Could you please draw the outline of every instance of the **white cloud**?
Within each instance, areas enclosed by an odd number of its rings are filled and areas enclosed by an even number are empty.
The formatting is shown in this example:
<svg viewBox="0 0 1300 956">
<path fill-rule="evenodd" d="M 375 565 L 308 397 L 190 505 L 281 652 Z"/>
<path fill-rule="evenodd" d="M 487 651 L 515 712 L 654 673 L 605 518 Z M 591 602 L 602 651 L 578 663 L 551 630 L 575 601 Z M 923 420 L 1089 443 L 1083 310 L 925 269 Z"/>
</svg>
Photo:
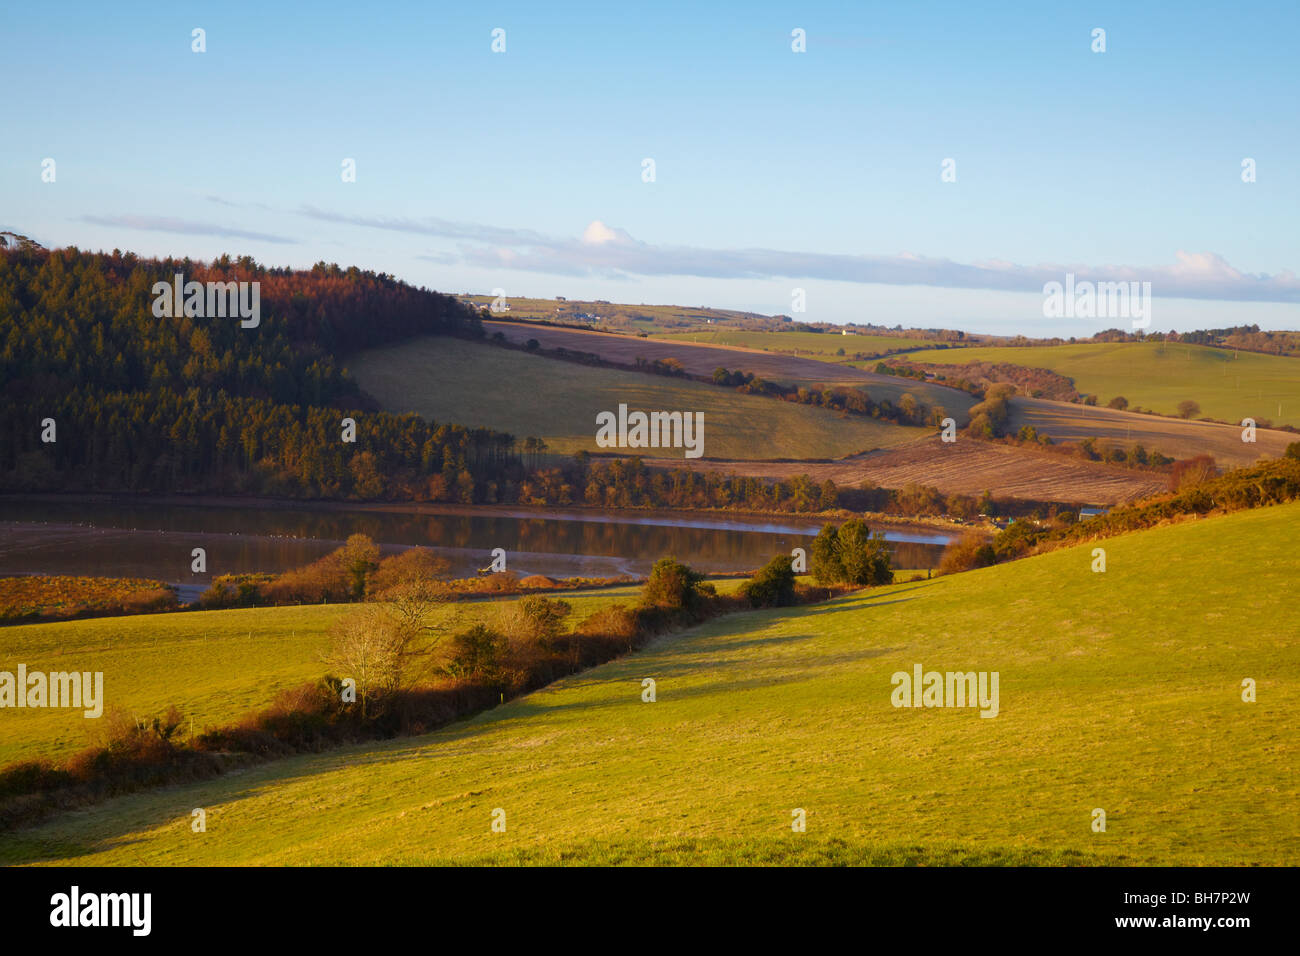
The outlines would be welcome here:
<svg viewBox="0 0 1300 956">
<path fill-rule="evenodd" d="M 908 252 L 880 255 L 788 251 L 756 248 L 726 250 L 674 245 L 651 245 L 599 220 L 592 221 L 578 238 L 553 237 L 531 230 L 486 226 L 432 218 L 414 219 L 334 214 L 304 206 L 298 213 L 322 221 L 409 233 L 456 241 L 460 264 L 558 275 L 622 278 L 633 276 L 688 276 L 719 279 L 799 279 L 1041 293 L 1046 282 L 1062 281 L 1066 273 L 1094 282 L 1149 281 L 1154 298 L 1300 303 L 1300 279 L 1290 270 L 1271 275 L 1245 273 L 1231 266 L 1218 253 L 1177 251 L 1174 264 L 1161 266 L 1099 265 L 1061 263 L 1021 265 L 994 258 L 970 264 Z"/>
</svg>

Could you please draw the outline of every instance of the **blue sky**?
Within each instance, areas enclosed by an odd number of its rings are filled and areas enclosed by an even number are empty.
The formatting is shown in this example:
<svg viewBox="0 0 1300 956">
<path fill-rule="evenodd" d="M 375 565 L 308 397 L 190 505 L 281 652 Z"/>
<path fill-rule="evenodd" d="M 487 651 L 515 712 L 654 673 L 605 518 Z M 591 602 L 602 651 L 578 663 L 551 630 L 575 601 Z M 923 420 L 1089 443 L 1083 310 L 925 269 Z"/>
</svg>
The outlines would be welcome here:
<svg viewBox="0 0 1300 956">
<path fill-rule="evenodd" d="M 1044 319 L 1042 282 L 1065 275 L 1152 281 L 1155 329 L 1251 323 L 1300 328 L 1300 65 L 1300 4 L 955 4 L 321 4 L 290 10 L 269 4 L 27 4 L 8 8 L 0 48 L 9 84 L 0 108 L 0 225 L 53 245 L 132 249 L 146 255 L 248 253 L 269 264 L 308 265 L 322 259 L 373 268 L 437 289 L 705 305 L 790 313 L 793 288 L 806 289 L 807 318 L 1044 334 L 1086 334 L 1121 322 Z M 207 53 L 191 53 L 192 28 L 206 30 Z M 806 30 L 807 53 L 791 52 L 792 29 Z M 1244 157 L 1257 161 L 1257 182 L 1241 182 Z M 356 159 L 356 182 L 341 182 L 342 159 Z M 56 160 L 56 182 L 41 182 L 41 161 Z M 492 29 L 505 29 L 506 52 L 492 53 Z M 1091 51 L 1095 27 L 1106 29 L 1106 53 Z M 956 182 L 941 182 L 941 162 L 955 159 Z M 655 182 L 641 181 L 644 158 L 655 160 Z"/>
</svg>

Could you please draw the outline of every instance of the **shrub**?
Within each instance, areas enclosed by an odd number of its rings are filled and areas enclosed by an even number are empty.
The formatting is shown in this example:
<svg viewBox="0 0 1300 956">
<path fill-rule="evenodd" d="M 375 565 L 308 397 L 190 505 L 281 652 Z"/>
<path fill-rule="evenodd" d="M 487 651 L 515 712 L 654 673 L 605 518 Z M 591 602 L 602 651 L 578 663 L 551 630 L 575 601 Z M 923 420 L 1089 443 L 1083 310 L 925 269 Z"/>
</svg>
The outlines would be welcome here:
<svg viewBox="0 0 1300 956">
<path fill-rule="evenodd" d="M 754 608 L 787 606 L 795 602 L 795 575 L 792 568 L 790 556 L 778 555 L 772 559 L 741 587 L 741 592 Z"/>
<path fill-rule="evenodd" d="M 1177 408 L 1179 417 L 1186 419 L 1190 419 L 1199 415 L 1201 411 L 1199 404 L 1192 400 L 1183 400 L 1178 403 Z"/>
<path fill-rule="evenodd" d="M 503 607 L 499 616 L 501 632 L 512 642 L 534 643 L 546 648 L 552 646 L 555 640 L 565 629 L 565 621 L 572 611 L 572 607 L 567 601 L 550 599 L 539 595 L 530 595 Z"/>
<path fill-rule="evenodd" d="M 450 572 L 450 562 L 434 553 L 430 548 L 414 547 L 381 560 L 367 581 L 368 592 L 373 596 L 380 596 L 395 588 L 417 582 L 427 582 L 443 578 Z"/>
<path fill-rule="evenodd" d="M 274 604 L 340 602 L 349 600 L 350 590 L 347 572 L 342 562 L 341 548 L 303 567 L 284 572 L 264 587 L 263 592 L 267 601 Z"/>
<path fill-rule="evenodd" d="M 521 588 L 548 589 L 555 588 L 558 582 L 554 579 L 545 575 L 536 574 L 524 577 L 518 583 Z"/>
<path fill-rule="evenodd" d="M 991 565 L 996 562 L 996 555 L 993 547 L 984 534 L 975 531 L 971 531 L 951 543 L 945 548 L 940 561 L 939 574 L 950 574 Z"/>
<path fill-rule="evenodd" d="M 595 612 L 577 625 L 573 633 L 583 636 L 605 635 L 629 642 L 637 638 L 640 632 L 636 614 L 624 605 L 612 605 Z"/>
<path fill-rule="evenodd" d="M 699 611 L 705 597 L 715 594 L 713 587 L 705 582 L 705 575 L 695 571 L 671 557 L 664 557 L 656 562 L 643 589 L 642 599 L 644 604 L 670 610 L 683 610 L 693 613 Z"/>
<path fill-rule="evenodd" d="M 449 654 L 443 666 L 444 672 L 453 677 L 493 679 L 498 676 L 501 656 L 507 642 L 503 635 L 482 623 L 476 623 L 453 636 Z"/>
<path fill-rule="evenodd" d="M 271 599 L 270 593 L 277 578 L 270 574 L 251 574 L 240 574 L 222 575 L 213 579 L 209 586 L 199 597 L 199 605 L 205 609 L 217 609 L 239 607 L 248 607 L 261 603 L 270 603 Z"/>
<path fill-rule="evenodd" d="M 1216 462 L 1212 456 L 1203 454 L 1175 462 L 1169 478 L 1169 490 L 1174 491 L 1179 491 L 1195 486 L 1215 477 L 1217 473 Z"/>
</svg>

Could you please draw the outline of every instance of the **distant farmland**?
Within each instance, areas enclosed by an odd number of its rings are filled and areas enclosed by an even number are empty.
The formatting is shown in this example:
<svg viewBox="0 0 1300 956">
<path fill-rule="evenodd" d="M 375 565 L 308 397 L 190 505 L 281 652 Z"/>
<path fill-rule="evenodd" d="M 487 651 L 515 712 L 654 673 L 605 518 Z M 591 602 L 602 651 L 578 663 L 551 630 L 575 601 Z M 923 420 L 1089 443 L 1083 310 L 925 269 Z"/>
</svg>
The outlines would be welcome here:
<svg viewBox="0 0 1300 956">
<path fill-rule="evenodd" d="M 911 337 L 859 334 L 818 333 L 803 331 L 773 332 L 724 329 L 659 334 L 652 337 L 662 341 L 687 341 L 700 344 L 747 348 L 783 353 L 805 355 L 827 361 L 847 364 L 857 352 L 877 354 L 892 350 L 927 348 L 938 344 L 933 340 Z"/>
<path fill-rule="evenodd" d="M 1090 437 L 1096 439 L 1099 447 L 1113 445 L 1128 449 L 1137 444 L 1176 458 L 1187 458 L 1202 454 L 1213 455 L 1221 466 L 1233 467 L 1251 464 L 1261 457 L 1279 457 L 1290 442 L 1300 440 L 1300 435 L 1274 430 L 1257 429 L 1255 443 L 1243 442 L 1241 426 L 1185 420 L 1068 403 L 1017 397 L 1011 401 L 1010 428 L 1014 430 L 1028 424 L 1057 441 L 1077 441 Z"/>
<path fill-rule="evenodd" d="M 983 347 L 917 352 L 906 357 L 924 363 L 1002 362 L 1052 370 L 1073 379 L 1079 393 L 1096 395 L 1102 407 L 1118 395 L 1126 398 L 1131 406 L 1141 406 L 1169 416 L 1177 413 L 1179 401 L 1190 400 L 1199 403 L 1202 416 L 1237 423 L 1246 417 L 1300 426 L 1300 359 L 1178 343 L 1135 342 L 1131 343 L 1093 343 L 1037 347 Z"/>
<path fill-rule="evenodd" d="M 596 415 L 626 403 L 630 409 L 703 412 L 705 423 L 704 456 L 729 459 L 832 458 L 908 443 L 933 432 L 742 393 L 685 379 L 583 365 L 452 338 L 432 337 L 359 353 L 348 364 L 362 387 L 393 413 L 413 412 L 435 421 L 494 428 L 517 436 L 543 438 L 552 452 L 570 455 L 580 450 L 601 451 L 595 442 Z M 684 461 L 682 449 L 637 449 L 644 456 Z"/>
<path fill-rule="evenodd" d="M 829 463 L 763 463 L 700 462 L 692 466 L 699 470 L 732 471 L 773 479 L 806 472 L 817 483 L 829 479 L 841 487 L 855 487 L 865 481 L 881 487 L 900 488 L 910 483 L 935 486 L 944 494 L 960 493 L 978 496 L 988 489 L 996 497 L 1015 497 L 1047 501 L 1111 504 L 1133 500 L 1164 490 L 1168 481 L 1164 474 L 1087 461 L 1073 455 L 964 438 L 948 445 L 934 435 L 922 441 Z"/>
</svg>

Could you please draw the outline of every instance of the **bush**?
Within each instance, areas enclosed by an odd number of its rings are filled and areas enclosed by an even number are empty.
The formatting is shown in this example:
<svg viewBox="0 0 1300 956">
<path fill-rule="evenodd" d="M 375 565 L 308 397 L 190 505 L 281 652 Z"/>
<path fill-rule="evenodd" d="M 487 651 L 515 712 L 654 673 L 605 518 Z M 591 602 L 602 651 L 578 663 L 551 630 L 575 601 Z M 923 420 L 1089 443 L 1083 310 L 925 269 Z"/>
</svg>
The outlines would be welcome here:
<svg viewBox="0 0 1300 956">
<path fill-rule="evenodd" d="M 349 599 L 350 591 L 347 572 L 342 562 L 341 548 L 303 567 L 287 571 L 276 577 L 263 588 L 263 595 L 267 602 L 275 604 L 341 602 Z"/>
<path fill-rule="evenodd" d="M 380 597 L 395 588 L 414 583 L 424 583 L 444 578 L 450 571 L 450 562 L 435 554 L 430 548 L 414 547 L 381 560 L 366 583 L 370 596 Z"/>
<path fill-rule="evenodd" d="M 950 574 L 991 565 L 996 562 L 996 555 L 993 547 L 984 535 L 974 530 L 947 545 L 942 555 L 939 567 L 939 574 Z"/>
<path fill-rule="evenodd" d="M 476 623 L 453 636 L 449 655 L 442 668 L 451 677 L 494 679 L 499 673 L 500 659 L 507 643 L 504 636 L 482 623 Z"/>
<path fill-rule="evenodd" d="M 713 596 L 715 589 L 704 581 L 705 575 L 695 571 L 671 557 L 665 557 L 656 562 L 643 589 L 642 600 L 645 605 L 671 610 L 682 610 L 692 613 L 699 611 L 706 596 Z"/>
<path fill-rule="evenodd" d="M 622 640 L 631 641 L 639 637 L 640 629 L 636 614 L 624 605 L 612 605 L 595 612 L 578 624 L 573 633 L 581 636 L 606 635 Z"/>
<path fill-rule="evenodd" d="M 757 571 L 753 577 L 741 587 L 741 592 L 754 608 L 787 606 L 795 602 L 795 575 L 793 571 L 790 556 L 778 555 Z"/>
<path fill-rule="evenodd" d="M 545 575 L 538 574 L 526 576 L 518 582 L 520 588 L 547 589 L 551 589 L 556 587 L 558 582 L 554 579 Z"/>
<path fill-rule="evenodd" d="M 240 574 L 222 575 L 213 579 L 208 588 L 203 591 L 199 598 L 199 605 L 205 609 L 218 609 L 238 607 L 248 607 L 261 603 L 270 603 L 272 586 L 277 580 L 275 576 L 270 574 L 251 574 Z"/>
<path fill-rule="evenodd" d="M 501 630 L 506 638 L 513 642 L 532 643 L 548 649 L 565 630 L 565 621 L 572 611 L 572 607 L 567 601 L 550 599 L 540 595 L 531 595 L 503 607 L 499 616 Z"/>
<path fill-rule="evenodd" d="M 1216 461 L 1212 456 L 1203 454 L 1175 462 L 1169 478 L 1169 490 L 1174 491 L 1180 491 L 1202 483 L 1216 476 L 1217 472 Z"/>
</svg>

